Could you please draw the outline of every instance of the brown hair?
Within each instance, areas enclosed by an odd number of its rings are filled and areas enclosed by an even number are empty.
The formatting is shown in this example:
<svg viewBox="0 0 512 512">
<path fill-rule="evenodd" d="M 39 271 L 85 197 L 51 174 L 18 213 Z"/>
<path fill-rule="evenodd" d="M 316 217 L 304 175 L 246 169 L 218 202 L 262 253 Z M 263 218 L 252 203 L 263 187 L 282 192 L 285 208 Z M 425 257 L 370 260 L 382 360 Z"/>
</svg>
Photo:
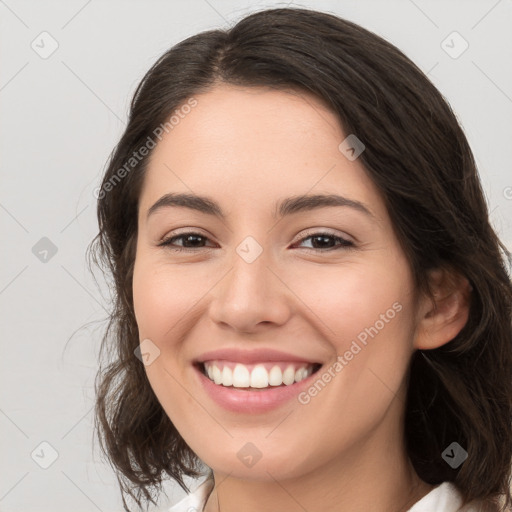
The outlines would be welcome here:
<svg viewBox="0 0 512 512">
<path fill-rule="evenodd" d="M 189 99 L 221 83 L 302 90 L 313 94 L 332 108 L 346 134 L 355 134 L 367 146 L 360 159 L 384 200 L 401 245 L 411 265 L 416 288 L 432 297 L 426 272 L 434 268 L 446 268 L 465 277 L 473 287 L 469 318 L 461 332 L 448 344 L 430 351 L 416 351 L 411 359 L 405 420 L 406 448 L 419 477 L 431 484 L 454 481 L 467 501 L 478 498 L 492 502 L 501 497 L 502 508 L 512 505 L 510 486 L 512 451 L 512 285 L 504 257 L 511 263 L 511 256 L 492 228 L 472 152 L 450 106 L 421 70 L 393 45 L 357 25 L 330 14 L 303 9 L 279 8 L 252 13 L 228 30 L 207 31 L 184 40 L 167 51 L 147 72 L 133 96 L 127 129 L 112 153 L 105 173 L 97 208 L 99 231 L 91 245 L 95 263 L 113 276 L 114 303 L 101 348 L 110 352 L 111 360 L 97 375 L 96 427 L 102 448 L 115 469 L 123 497 L 127 494 L 141 507 L 141 499 L 154 502 L 152 493 L 168 475 L 186 489 L 183 476 L 199 476 L 202 464 L 180 436 L 153 393 L 141 361 L 133 354 L 140 341 L 133 308 L 132 277 L 136 246 L 138 199 L 149 155 L 141 159 L 113 185 L 115 175 L 168 117 Z M 468 452 L 468 459 L 455 470 L 442 459 L 442 453 L 454 440 Z"/>
</svg>

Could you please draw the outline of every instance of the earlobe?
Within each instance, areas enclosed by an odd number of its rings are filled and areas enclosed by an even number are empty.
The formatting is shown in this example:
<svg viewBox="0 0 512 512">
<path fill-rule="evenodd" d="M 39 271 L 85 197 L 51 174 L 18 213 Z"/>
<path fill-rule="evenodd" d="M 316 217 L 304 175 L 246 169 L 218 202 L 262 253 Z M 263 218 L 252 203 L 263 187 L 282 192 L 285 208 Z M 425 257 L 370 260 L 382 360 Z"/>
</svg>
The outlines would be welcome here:
<svg viewBox="0 0 512 512">
<path fill-rule="evenodd" d="M 433 303 L 428 296 L 423 297 L 419 310 L 419 316 L 414 343 L 414 348 L 422 350 L 435 349 L 453 340 L 466 324 L 469 317 L 472 287 L 467 279 L 459 274 L 443 269 L 435 269 L 431 274 L 430 280 L 435 302 Z"/>
</svg>

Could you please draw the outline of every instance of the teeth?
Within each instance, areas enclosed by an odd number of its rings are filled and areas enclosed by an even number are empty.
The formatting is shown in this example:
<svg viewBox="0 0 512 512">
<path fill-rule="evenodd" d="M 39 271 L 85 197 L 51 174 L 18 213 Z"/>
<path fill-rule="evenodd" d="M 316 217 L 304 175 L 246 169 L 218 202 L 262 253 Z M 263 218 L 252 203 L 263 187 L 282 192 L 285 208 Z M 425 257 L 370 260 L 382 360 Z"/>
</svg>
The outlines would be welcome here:
<svg viewBox="0 0 512 512">
<path fill-rule="evenodd" d="M 288 386 L 301 381 L 313 373 L 313 365 L 304 363 L 280 363 L 274 365 L 270 363 L 251 365 L 247 366 L 240 363 L 231 363 L 216 361 L 210 361 L 204 363 L 205 370 L 208 378 L 218 385 L 229 386 L 237 388 L 254 388 L 259 389 L 284 385 Z"/>
<path fill-rule="evenodd" d="M 233 387 L 250 387 L 250 377 L 249 370 L 243 365 L 237 364 L 233 370 L 233 374 L 232 383 Z M 214 368 L 216 367 L 214 364 Z"/>
<path fill-rule="evenodd" d="M 281 369 L 277 366 L 273 366 L 270 372 L 269 371 L 268 383 L 272 386 L 279 386 L 282 384 L 283 376 Z"/>
<path fill-rule="evenodd" d="M 212 372 L 213 374 L 213 379 L 216 385 L 217 384 L 221 384 L 222 380 L 222 373 L 218 367 L 217 366 L 213 366 Z"/>
<path fill-rule="evenodd" d="M 263 365 L 257 365 L 252 371 L 250 381 L 250 387 L 257 388 L 264 388 L 269 386 L 269 376 L 267 371 Z"/>
<path fill-rule="evenodd" d="M 226 386 L 230 386 L 233 385 L 233 375 L 232 371 L 228 366 L 224 366 L 222 373 L 222 385 Z"/>
<path fill-rule="evenodd" d="M 294 367 L 290 365 L 286 369 L 283 373 L 283 384 L 288 385 L 292 385 L 295 381 L 295 372 Z"/>
</svg>

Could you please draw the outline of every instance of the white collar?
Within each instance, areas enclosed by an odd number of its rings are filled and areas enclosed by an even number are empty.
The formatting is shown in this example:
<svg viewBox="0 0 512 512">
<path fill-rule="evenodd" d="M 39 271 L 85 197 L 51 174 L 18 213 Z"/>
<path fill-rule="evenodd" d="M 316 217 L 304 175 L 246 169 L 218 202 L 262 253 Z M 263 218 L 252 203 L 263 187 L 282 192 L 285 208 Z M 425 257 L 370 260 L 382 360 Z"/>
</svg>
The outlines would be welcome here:
<svg viewBox="0 0 512 512">
<path fill-rule="evenodd" d="M 456 487 L 451 482 L 445 482 L 433 489 L 426 495 L 412 506 L 407 512 L 453 512 L 458 511 L 462 504 L 462 496 Z"/>
</svg>

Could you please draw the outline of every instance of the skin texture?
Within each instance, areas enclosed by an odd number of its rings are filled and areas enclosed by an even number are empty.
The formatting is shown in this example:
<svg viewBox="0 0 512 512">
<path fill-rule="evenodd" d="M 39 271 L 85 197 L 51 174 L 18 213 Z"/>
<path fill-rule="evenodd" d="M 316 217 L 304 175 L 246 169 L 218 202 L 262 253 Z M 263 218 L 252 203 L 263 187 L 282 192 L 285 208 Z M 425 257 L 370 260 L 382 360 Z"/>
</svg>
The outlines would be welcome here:
<svg viewBox="0 0 512 512">
<path fill-rule="evenodd" d="M 334 114 L 310 94 L 222 85 L 196 97 L 199 104 L 170 131 L 154 149 L 139 202 L 138 237 L 133 283 L 135 312 L 141 341 L 148 338 L 160 349 L 160 356 L 146 368 L 149 381 L 164 409 L 189 446 L 214 471 L 216 486 L 207 503 L 206 512 L 257 511 L 404 511 L 433 488 L 416 476 L 403 447 L 403 414 L 408 362 L 414 350 L 435 348 L 451 340 L 463 328 L 468 315 L 467 282 L 462 279 L 449 280 L 443 271 L 431 272 L 438 301 L 436 311 L 428 299 L 417 296 L 408 263 L 398 243 L 384 203 L 359 160 L 349 161 L 337 147 L 346 138 Z M 227 411 L 212 401 L 202 388 L 191 362 L 206 351 L 221 348 L 274 348 L 331 366 L 350 348 L 352 342 L 397 302 L 402 308 L 307 405 L 292 400 L 269 412 L 253 415 Z M 295 213 L 279 219 L 273 217 L 276 202 L 292 195 L 334 193 L 365 203 L 374 218 L 348 207 L 328 207 Z M 226 213 L 226 220 L 182 207 L 165 207 L 146 219 L 148 209 L 166 192 L 205 194 L 217 202 Z M 207 237 L 202 247 L 179 253 L 157 245 L 163 239 L 190 231 Z M 326 231 L 353 242 L 355 247 L 315 250 L 310 235 Z M 264 249 L 252 264 L 241 258 L 235 248 L 249 235 Z M 247 468 L 236 455 L 248 441 L 263 454 L 256 464 Z M 187 240 L 177 239 L 175 249 Z"/>
</svg>

